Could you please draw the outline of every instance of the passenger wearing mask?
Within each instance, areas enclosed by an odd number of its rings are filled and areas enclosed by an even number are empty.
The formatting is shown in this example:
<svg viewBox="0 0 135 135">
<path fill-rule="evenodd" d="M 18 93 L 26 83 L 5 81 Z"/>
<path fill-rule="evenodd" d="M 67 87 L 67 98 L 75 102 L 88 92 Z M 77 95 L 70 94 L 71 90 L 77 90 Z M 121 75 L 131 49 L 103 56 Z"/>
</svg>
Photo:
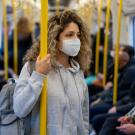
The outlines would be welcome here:
<svg viewBox="0 0 135 135">
<path fill-rule="evenodd" d="M 118 101 L 120 101 L 123 97 L 127 95 L 132 84 L 135 80 L 135 67 L 134 52 L 134 48 L 133 48 L 130 46 L 121 46 L 119 50 L 119 66 L 118 83 Z M 99 100 L 98 103 L 94 104 L 90 106 L 90 118 L 92 125 L 95 125 L 95 118 L 96 120 L 99 114 L 107 113 L 110 108 L 114 105 L 112 105 L 113 93 L 113 86 L 112 88 L 108 90 L 101 93 L 101 97 L 97 100 Z"/>
<path fill-rule="evenodd" d="M 47 135 L 89 135 L 89 105 L 87 85 L 85 83 L 83 73 L 87 68 L 90 63 L 91 53 L 89 38 L 89 34 L 87 33 L 87 29 L 85 25 L 77 14 L 71 11 L 65 11 L 57 15 L 55 15 L 49 19 L 48 26 L 48 55 L 41 60 L 39 55 L 40 41 L 39 41 L 30 49 L 25 57 L 26 62 L 27 61 L 22 69 L 20 76 L 15 89 L 14 96 L 13 107 L 15 112 L 18 117 L 25 118 L 31 111 L 31 131 L 30 135 L 39 135 L 39 123 L 40 101 L 40 97 L 42 90 L 43 84 L 43 80 L 47 78 L 47 97 L 48 101 L 47 110 Z M 35 70 L 30 75 L 30 62 L 35 62 Z"/>
</svg>

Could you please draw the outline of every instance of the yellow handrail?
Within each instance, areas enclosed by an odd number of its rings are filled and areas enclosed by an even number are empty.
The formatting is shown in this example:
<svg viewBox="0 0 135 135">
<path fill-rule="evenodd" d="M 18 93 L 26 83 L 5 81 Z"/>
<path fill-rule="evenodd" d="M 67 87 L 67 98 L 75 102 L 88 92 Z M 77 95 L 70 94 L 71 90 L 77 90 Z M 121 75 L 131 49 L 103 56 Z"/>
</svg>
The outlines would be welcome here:
<svg viewBox="0 0 135 135">
<path fill-rule="evenodd" d="M 98 30 L 96 42 L 96 51 L 95 64 L 95 74 L 97 75 L 99 72 L 99 51 L 100 37 L 100 32 L 101 34 L 100 26 L 101 20 L 102 10 L 102 6 L 103 0 L 100 0 L 100 4 L 98 8 Z"/>
<path fill-rule="evenodd" d="M 59 15 L 60 5 L 60 0 L 56 0 L 56 15 Z"/>
<path fill-rule="evenodd" d="M 121 23 L 122 9 L 123 0 L 120 0 L 119 8 L 118 15 L 118 21 L 117 32 L 117 36 L 115 37 L 117 37 L 116 41 L 115 52 L 115 61 L 114 76 L 114 87 L 113 100 L 113 104 L 116 105 L 117 103 L 117 95 L 118 91 L 117 93 L 118 89 L 118 63 L 119 65 L 118 61 L 118 57 L 119 47 L 120 37 L 121 27 Z"/>
<path fill-rule="evenodd" d="M 80 4 L 80 0 L 77 0 L 77 4 L 79 5 Z"/>
<path fill-rule="evenodd" d="M 6 4 L 6 0 L 2 0 L 3 13 L 4 21 L 4 62 L 5 76 L 6 81 L 8 78 L 8 37 L 7 24 L 7 15 Z"/>
<path fill-rule="evenodd" d="M 48 0 L 41 0 L 41 41 L 40 54 L 41 58 L 44 58 L 47 53 L 47 31 L 48 27 L 47 29 L 48 21 Z M 40 103 L 40 135 L 47 135 L 47 82 L 45 79 L 44 84 L 42 91 Z"/>
<path fill-rule="evenodd" d="M 105 86 L 106 82 L 107 72 L 107 61 L 108 47 L 108 36 L 110 24 L 110 14 L 111 0 L 108 0 L 107 7 L 106 20 L 106 28 L 105 37 L 104 50 L 104 61 L 103 68 L 104 66 L 103 70 L 104 76 L 103 82 L 103 86 Z"/>
<path fill-rule="evenodd" d="M 25 7 L 23 7 L 24 13 L 25 16 L 29 16 L 30 14 L 30 5 L 28 1 L 27 3 L 27 7 L 25 3 L 23 6 Z"/>
<path fill-rule="evenodd" d="M 17 75 L 18 73 L 18 44 L 17 31 L 17 21 L 16 16 L 17 18 L 16 13 L 15 0 L 12 0 L 13 13 L 14 25 L 14 41 L 13 39 L 14 43 L 13 41 L 14 45 L 14 50 L 13 48 L 14 52 L 14 71 Z"/>
</svg>

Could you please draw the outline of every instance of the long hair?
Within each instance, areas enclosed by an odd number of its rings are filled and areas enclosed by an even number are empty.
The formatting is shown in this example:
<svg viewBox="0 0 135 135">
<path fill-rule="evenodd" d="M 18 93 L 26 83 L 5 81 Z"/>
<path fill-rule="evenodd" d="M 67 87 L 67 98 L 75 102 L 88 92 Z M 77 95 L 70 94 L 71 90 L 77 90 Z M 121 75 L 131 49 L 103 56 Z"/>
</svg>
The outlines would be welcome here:
<svg viewBox="0 0 135 135">
<path fill-rule="evenodd" d="M 51 60 L 54 65 L 56 61 L 57 50 L 58 52 L 57 44 L 59 37 L 59 36 L 64 30 L 68 25 L 69 23 L 73 22 L 78 25 L 80 33 L 80 35 L 81 47 L 79 52 L 77 56 L 72 59 L 74 59 L 80 64 L 80 68 L 83 70 L 85 70 L 89 67 L 92 54 L 91 49 L 91 45 L 89 32 L 86 26 L 83 22 L 82 20 L 75 12 L 68 10 L 63 12 L 59 14 L 61 15 L 55 15 L 50 18 L 48 22 L 48 53 L 52 54 L 51 55 Z M 37 41 L 27 53 L 24 59 L 26 61 L 36 61 L 36 59 L 39 54 L 40 48 L 39 50 L 40 44 L 40 40 L 38 39 Z"/>
<path fill-rule="evenodd" d="M 24 16 L 22 16 L 19 20 L 17 24 L 18 35 L 20 35 L 25 38 L 25 37 L 29 36 L 30 32 L 31 34 L 30 22 L 28 18 Z"/>
</svg>

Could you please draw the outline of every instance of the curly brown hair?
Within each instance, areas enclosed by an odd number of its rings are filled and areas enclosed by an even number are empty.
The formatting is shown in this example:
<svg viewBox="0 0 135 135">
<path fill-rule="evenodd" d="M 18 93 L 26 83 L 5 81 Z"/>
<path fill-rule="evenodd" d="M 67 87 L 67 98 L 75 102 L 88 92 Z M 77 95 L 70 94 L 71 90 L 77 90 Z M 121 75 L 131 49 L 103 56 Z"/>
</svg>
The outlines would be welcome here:
<svg viewBox="0 0 135 135">
<path fill-rule="evenodd" d="M 79 28 L 80 34 L 81 48 L 77 56 L 73 58 L 80 64 L 80 68 L 83 70 L 85 70 L 89 67 L 92 54 L 91 49 L 90 35 L 88 29 L 82 20 L 74 11 L 68 10 L 66 11 L 64 11 L 58 15 L 55 15 L 50 18 L 48 22 L 48 53 L 52 54 L 51 55 L 51 59 L 53 64 L 55 64 L 56 60 L 57 50 L 58 52 L 57 44 L 59 37 L 60 33 L 62 33 L 66 27 L 67 27 L 69 23 L 73 22 L 77 24 Z M 27 53 L 24 59 L 24 61 L 36 61 L 37 56 L 38 57 L 40 50 L 40 41 L 39 38 Z"/>
</svg>

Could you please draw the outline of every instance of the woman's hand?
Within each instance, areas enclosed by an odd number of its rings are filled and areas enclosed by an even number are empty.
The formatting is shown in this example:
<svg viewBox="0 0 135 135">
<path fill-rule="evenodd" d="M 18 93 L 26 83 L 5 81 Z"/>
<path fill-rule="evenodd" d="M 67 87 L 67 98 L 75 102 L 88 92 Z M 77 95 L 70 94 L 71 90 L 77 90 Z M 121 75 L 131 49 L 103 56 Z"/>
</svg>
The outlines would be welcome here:
<svg viewBox="0 0 135 135">
<path fill-rule="evenodd" d="M 117 129 L 124 133 L 129 135 L 130 134 L 135 134 L 135 125 L 133 124 L 126 124 L 122 125 L 118 127 L 115 128 Z"/>
<path fill-rule="evenodd" d="M 52 69 L 52 65 L 50 59 L 51 55 L 50 57 L 50 54 L 48 54 L 42 59 L 42 61 L 40 57 L 37 58 L 35 70 L 37 71 L 35 72 L 38 72 L 42 74 L 48 74 L 48 72 Z"/>
</svg>

